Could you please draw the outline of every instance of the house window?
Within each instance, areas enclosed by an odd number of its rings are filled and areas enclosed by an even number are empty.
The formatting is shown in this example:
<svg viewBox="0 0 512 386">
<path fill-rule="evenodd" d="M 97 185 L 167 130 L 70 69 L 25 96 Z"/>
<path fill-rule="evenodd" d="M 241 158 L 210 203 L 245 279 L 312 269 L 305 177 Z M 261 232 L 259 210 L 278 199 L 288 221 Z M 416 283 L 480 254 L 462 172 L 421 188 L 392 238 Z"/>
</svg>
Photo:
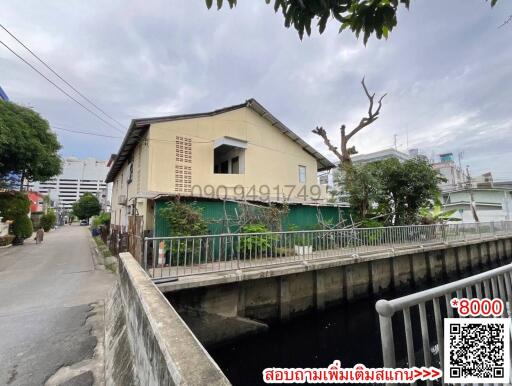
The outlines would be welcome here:
<svg viewBox="0 0 512 386">
<path fill-rule="evenodd" d="M 226 144 L 222 144 L 214 149 L 214 161 L 213 170 L 215 174 L 244 174 L 245 160 L 245 149 L 240 147 Z"/>
<path fill-rule="evenodd" d="M 299 183 L 304 184 L 306 183 L 306 166 L 299 165 Z"/>
</svg>

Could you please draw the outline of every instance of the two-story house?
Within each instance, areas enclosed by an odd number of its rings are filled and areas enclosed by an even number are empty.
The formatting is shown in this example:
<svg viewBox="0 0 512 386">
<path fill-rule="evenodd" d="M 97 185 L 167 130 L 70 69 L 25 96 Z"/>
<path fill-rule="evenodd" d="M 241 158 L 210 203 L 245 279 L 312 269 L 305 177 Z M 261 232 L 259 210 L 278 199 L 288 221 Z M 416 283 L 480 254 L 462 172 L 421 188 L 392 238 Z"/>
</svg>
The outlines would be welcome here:
<svg viewBox="0 0 512 386">
<path fill-rule="evenodd" d="M 113 182 L 111 221 L 112 227 L 122 232 L 126 231 L 129 224 L 129 216 L 138 216 L 143 230 L 154 230 L 156 201 L 175 196 L 222 200 L 299 203 L 313 205 L 325 202 L 326 191 L 317 184 L 317 171 L 332 169 L 333 164 L 277 119 L 253 98 L 241 104 L 205 113 L 138 119 L 133 120 L 107 175 L 106 183 Z"/>
</svg>

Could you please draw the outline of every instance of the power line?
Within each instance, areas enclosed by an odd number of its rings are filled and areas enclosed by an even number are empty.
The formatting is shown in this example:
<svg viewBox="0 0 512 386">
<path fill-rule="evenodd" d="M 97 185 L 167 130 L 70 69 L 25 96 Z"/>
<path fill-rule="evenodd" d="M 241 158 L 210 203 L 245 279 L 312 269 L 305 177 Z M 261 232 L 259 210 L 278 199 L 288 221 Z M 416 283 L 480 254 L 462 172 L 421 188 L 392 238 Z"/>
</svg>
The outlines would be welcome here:
<svg viewBox="0 0 512 386">
<path fill-rule="evenodd" d="M 123 137 L 116 136 L 112 136 L 103 134 L 101 134 L 90 132 L 75 130 L 68 129 L 56 126 L 51 125 L 52 130 L 53 129 L 60 130 L 72 133 L 83 134 L 95 136 L 111 138 L 119 139 Z"/>
<path fill-rule="evenodd" d="M 79 91 L 54 70 L 53 68 L 44 61 L 29 48 L 4 26 L 0 23 L 0 27 L 4 30 L 31 54 L 40 62 L 54 74 L 74 91 L 93 106 L 107 117 L 118 124 L 124 129 L 125 126 L 120 122 L 107 113 L 87 97 Z"/>
<path fill-rule="evenodd" d="M 26 64 L 55 87 L 69 98 L 78 104 L 83 108 L 95 116 L 109 126 L 121 133 L 124 134 L 120 129 L 104 119 L 95 112 L 90 109 L 68 93 L 41 72 L 25 59 L 17 53 L 6 44 L 0 40 L 0 44 L 1 44 L 5 47 L 12 53 Z"/>
</svg>

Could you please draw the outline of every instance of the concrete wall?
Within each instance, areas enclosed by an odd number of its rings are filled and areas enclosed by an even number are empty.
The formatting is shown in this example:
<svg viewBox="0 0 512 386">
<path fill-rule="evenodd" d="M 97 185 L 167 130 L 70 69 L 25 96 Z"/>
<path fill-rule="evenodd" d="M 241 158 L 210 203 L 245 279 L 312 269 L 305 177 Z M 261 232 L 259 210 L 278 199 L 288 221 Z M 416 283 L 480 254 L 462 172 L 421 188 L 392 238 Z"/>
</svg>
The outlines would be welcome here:
<svg viewBox="0 0 512 386">
<path fill-rule="evenodd" d="M 189 283 L 182 278 L 176 282 L 159 285 L 174 306 L 181 309 L 185 306 L 229 317 L 245 317 L 263 321 L 290 318 L 316 309 L 320 310 L 345 301 L 351 301 L 371 296 L 379 296 L 390 290 L 446 280 L 453 280 L 461 274 L 473 271 L 477 272 L 491 265 L 502 265 L 510 262 L 512 258 L 512 242 L 510 238 L 497 239 L 493 239 L 434 245 L 428 247 L 402 250 L 377 254 L 308 262 L 294 265 L 261 268 L 222 276 L 212 276 L 201 281 L 196 279 Z"/>
<path fill-rule="evenodd" d="M 229 385 L 230 383 L 181 318 L 129 253 L 120 253 L 119 282 L 107 302 L 106 313 L 106 381 L 107 385 Z"/>
</svg>

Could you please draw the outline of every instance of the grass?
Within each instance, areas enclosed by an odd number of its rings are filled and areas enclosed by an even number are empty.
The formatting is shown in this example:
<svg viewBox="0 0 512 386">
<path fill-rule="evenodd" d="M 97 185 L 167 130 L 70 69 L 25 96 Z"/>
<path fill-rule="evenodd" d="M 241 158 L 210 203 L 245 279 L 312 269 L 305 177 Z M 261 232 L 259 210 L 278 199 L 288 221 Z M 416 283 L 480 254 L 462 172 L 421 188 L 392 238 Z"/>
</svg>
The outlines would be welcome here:
<svg viewBox="0 0 512 386">
<path fill-rule="evenodd" d="M 99 251 L 103 258 L 105 267 L 106 269 L 111 271 L 115 273 L 117 271 L 117 267 L 116 263 L 112 263 L 108 264 L 106 262 L 106 258 L 112 256 L 112 255 L 109 249 L 103 241 L 100 236 L 95 236 L 93 238 L 97 246 Z"/>
</svg>

